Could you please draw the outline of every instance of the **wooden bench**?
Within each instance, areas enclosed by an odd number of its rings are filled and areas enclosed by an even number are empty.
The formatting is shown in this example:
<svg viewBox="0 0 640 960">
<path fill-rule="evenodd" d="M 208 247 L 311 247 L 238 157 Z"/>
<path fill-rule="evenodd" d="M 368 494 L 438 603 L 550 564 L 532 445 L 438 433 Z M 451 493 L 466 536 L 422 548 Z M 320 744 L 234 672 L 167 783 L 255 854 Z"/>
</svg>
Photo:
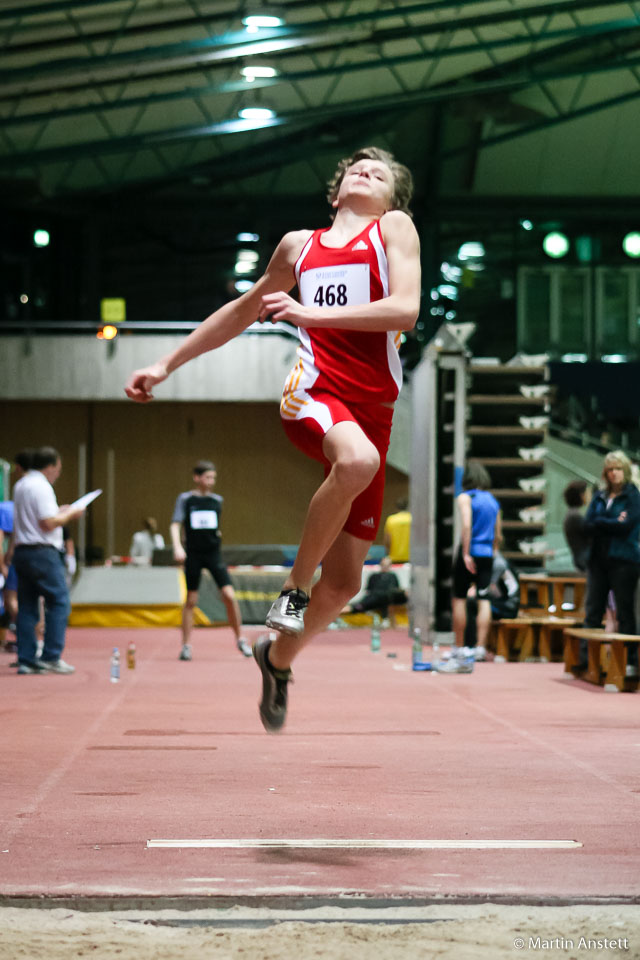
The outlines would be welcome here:
<svg viewBox="0 0 640 960">
<path fill-rule="evenodd" d="M 564 631 L 564 658 L 565 672 L 591 683 L 602 686 L 609 691 L 634 692 L 639 686 L 639 677 L 626 677 L 627 659 L 627 644 L 640 644 L 640 636 L 617 633 L 608 633 L 603 629 L 592 629 L 572 627 L 566 627 Z M 586 639 L 588 647 L 588 665 L 585 672 L 578 669 L 580 662 L 580 642 Z"/>
<path fill-rule="evenodd" d="M 574 625 L 579 621 L 549 616 L 534 617 L 529 615 L 513 618 L 505 618 L 492 622 L 493 643 L 495 650 L 495 656 L 498 661 L 518 660 L 523 661 L 535 659 L 545 662 L 561 660 L 562 636 L 565 627 Z M 554 651 L 554 641 L 558 638 L 557 652 Z"/>
<path fill-rule="evenodd" d="M 583 621 L 556 616 L 554 617 L 541 618 L 539 622 L 538 651 L 541 662 L 562 662 L 564 651 L 564 631 L 568 626 L 572 628 Z"/>
<path fill-rule="evenodd" d="M 571 573 L 566 575 L 520 574 L 520 610 L 526 616 L 547 616 L 550 606 L 554 607 L 554 613 L 556 617 L 566 616 L 573 619 L 581 615 L 584 604 L 586 579 L 584 575 Z M 565 610 L 564 606 L 568 592 L 572 594 L 572 609 Z M 532 602 L 531 593 L 535 598 Z"/>
<path fill-rule="evenodd" d="M 536 618 L 528 617 L 518 617 L 514 618 L 505 618 L 492 622 L 491 631 L 495 653 L 495 661 L 504 662 L 513 659 L 525 659 L 532 654 L 535 644 L 534 624 L 536 623 Z M 512 656 L 517 650 L 518 656 Z"/>
</svg>

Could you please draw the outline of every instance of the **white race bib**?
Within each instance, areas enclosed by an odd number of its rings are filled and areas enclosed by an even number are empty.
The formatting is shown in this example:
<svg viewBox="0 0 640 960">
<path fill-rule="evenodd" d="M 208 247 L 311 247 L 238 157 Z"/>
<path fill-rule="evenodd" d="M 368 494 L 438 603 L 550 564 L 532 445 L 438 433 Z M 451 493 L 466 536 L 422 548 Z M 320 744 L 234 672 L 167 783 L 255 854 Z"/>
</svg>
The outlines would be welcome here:
<svg viewBox="0 0 640 960">
<path fill-rule="evenodd" d="M 193 510 L 190 515 L 190 524 L 192 529 L 217 529 L 218 525 L 218 516 L 215 510 Z"/>
<path fill-rule="evenodd" d="M 301 300 L 304 306 L 335 307 L 370 303 L 370 271 L 369 264 L 349 264 L 332 267 L 314 268 L 302 272 L 299 285 Z"/>
</svg>

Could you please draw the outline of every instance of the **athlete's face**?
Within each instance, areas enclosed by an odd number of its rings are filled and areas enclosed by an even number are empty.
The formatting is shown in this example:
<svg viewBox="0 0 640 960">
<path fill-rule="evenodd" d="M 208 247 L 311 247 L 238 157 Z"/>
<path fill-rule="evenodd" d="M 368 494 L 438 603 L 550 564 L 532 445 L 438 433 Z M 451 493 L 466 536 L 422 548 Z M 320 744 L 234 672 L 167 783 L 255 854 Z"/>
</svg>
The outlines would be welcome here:
<svg viewBox="0 0 640 960">
<path fill-rule="evenodd" d="M 340 206 L 346 199 L 357 197 L 367 201 L 371 205 L 377 207 L 382 214 L 391 207 L 394 185 L 393 175 L 389 167 L 380 161 L 369 159 L 361 159 L 347 169 L 340 185 L 339 191 L 334 206 Z"/>
<path fill-rule="evenodd" d="M 211 491 L 215 485 L 217 474 L 215 470 L 210 470 L 198 475 L 194 474 L 194 481 L 197 488 L 202 492 Z"/>
</svg>

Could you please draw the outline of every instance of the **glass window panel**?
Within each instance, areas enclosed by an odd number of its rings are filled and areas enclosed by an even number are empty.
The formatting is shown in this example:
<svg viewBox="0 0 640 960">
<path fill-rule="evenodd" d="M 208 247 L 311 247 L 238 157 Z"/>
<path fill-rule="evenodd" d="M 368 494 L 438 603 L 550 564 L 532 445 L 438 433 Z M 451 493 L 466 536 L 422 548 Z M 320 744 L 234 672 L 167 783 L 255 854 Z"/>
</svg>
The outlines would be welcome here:
<svg viewBox="0 0 640 960">
<path fill-rule="evenodd" d="M 561 353 L 585 353 L 589 338 L 589 323 L 588 276 L 585 271 L 579 270 L 563 271 L 559 274 L 560 292 L 560 304 L 558 330 L 558 343 L 554 345 L 558 347 Z"/>
<path fill-rule="evenodd" d="M 597 347 L 599 353 L 613 354 L 618 353 L 625 354 L 629 348 L 629 333 L 628 328 L 629 306 L 629 277 L 627 271 L 611 269 L 605 269 L 600 272 L 601 295 L 599 299 L 599 315 L 597 319 Z"/>
<path fill-rule="evenodd" d="M 527 270 L 524 275 L 524 302 L 522 315 L 524 322 L 520 324 L 518 350 L 527 353 L 535 353 L 540 352 L 541 344 L 548 344 L 550 339 L 550 317 L 551 311 L 550 276 L 548 271 L 538 270 Z"/>
</svg>

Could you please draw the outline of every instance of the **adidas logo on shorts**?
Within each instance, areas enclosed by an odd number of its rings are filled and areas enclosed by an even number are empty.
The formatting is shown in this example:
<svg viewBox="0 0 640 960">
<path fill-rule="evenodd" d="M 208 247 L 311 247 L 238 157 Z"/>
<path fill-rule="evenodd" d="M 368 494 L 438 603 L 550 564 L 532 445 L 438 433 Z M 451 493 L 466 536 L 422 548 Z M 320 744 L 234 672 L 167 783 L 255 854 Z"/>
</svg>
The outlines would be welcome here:
<svg viewBox="0 0 640 960">
<path fill-rule="evenodd" d="M 375 527 L 375 522 L 373 517 L 370 517 L 365 520 L 361 521 L 361 525 L 372 528 Z"/>
</svg>

